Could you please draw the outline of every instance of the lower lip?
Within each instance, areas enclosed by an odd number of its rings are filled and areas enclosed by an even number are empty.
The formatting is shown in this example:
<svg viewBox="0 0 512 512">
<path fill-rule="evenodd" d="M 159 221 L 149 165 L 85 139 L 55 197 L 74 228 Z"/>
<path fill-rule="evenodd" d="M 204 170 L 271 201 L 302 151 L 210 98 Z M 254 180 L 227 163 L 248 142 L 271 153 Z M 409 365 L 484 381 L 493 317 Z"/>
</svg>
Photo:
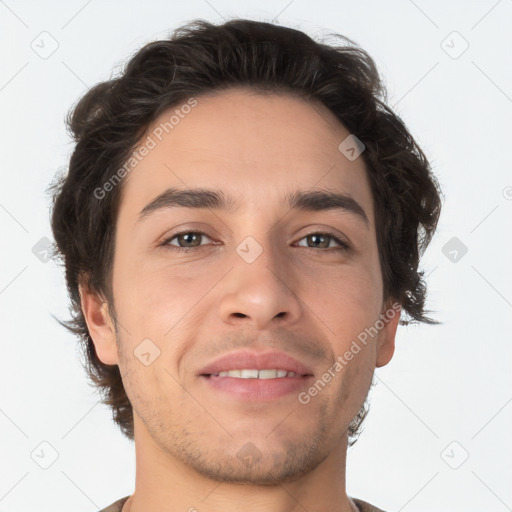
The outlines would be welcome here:
<svg viewBox="0 0 512 512">
<path fill-rule="evenodd" d="M 213 375 L 204 375 L 200 377 L 208 382 L 206 383 L 214 389 L 231 395 L 246 401 L 254 401 L 275 400 L 290 394 L 299 392 L 303 389 L 309 386 L 312 376 L 289 377 L 266 379 L 255 379 L 257 378 L 246 379 L 231 377 L 221 377 Z"/>
</svg>

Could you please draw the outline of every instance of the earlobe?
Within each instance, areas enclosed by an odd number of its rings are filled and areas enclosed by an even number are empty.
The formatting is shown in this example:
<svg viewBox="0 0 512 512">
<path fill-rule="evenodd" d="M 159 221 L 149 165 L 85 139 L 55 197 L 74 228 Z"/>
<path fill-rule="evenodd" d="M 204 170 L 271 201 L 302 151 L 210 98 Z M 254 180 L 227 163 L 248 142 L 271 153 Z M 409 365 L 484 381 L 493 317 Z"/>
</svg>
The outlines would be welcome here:
<svg viewBox="0 0 512 512">
<path fill-rule="evenodd" d="M 393 356 L 395 349 L 395 341 L 396 333 L 400 318 L 401 308 L 395 301 L 391 307 L 387 307 L 382 313 L 381 318 L 384 325 L 379 334 L 377 345 L 376 364 L 376 368 L 384 366 L 389 363 Z"/>
<path fill-rule="evenodd" d="M 98 357 L 103 364 L 113 365 L 118 363 L 118 358 L 115 328 L 113 321 L 108 311 L 107 302 L 95 292 L 91 290 L 88 286 L 79 285 L 79 291 L 81 299 L 81 305 L 83 314 Z"/>
</svg>

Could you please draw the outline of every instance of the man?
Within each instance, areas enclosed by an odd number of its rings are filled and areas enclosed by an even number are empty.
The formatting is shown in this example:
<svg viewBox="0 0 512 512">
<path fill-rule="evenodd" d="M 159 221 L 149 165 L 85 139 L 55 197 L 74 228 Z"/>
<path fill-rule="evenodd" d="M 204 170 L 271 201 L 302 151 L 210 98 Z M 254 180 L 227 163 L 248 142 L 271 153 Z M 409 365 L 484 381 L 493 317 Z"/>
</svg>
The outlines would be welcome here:
<svg viewBox="0 0 512 512">
<path fill-rule="evenodd" d="M 136 483 L 134 492 L 107 507 L 103 512 L 234 511 L 247 506 L 253 511 L 376 511 L 381 510 L 345 493 L 346 448 L 354 442 L 367 411 L 365 402 L 375 368 L 386 365 L 393 356 L 395 333 L 402 314 L 414 321 L 435 323 L 424 314 L 426 289 L 417 265 L 436 228 L 441 206 L 438 186 L 423 153 L 398 117 L 381 101 L 384 94 L 373 60 L 350 40 L 340 37 L 345 46 L 320 45 L 298 30 L 246 20 L 232 20 L 219 26 L 199 20 L 177 30 L 169 40 L 150 42 L 133 57 L 120 77 L 97 85 L 78 103 L 69 121 L 77 143 L 66 175 L 56 183 L 52 222 L 57 249 L 65 265 L 74 319 L 64 324 L 83 340 L 90 377 L 102 392 L 122 432 L 136 443 Z"/>
</svg>

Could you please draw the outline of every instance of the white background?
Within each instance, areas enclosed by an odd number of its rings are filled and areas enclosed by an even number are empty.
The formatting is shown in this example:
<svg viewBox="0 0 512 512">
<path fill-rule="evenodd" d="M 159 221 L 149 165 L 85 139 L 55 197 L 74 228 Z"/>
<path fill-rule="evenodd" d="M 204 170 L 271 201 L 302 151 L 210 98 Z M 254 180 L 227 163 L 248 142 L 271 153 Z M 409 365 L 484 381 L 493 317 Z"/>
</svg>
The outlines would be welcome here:
<svg viewBox="0 0 512 512">
<path fill-rule="evenodd" d="M 134 447 L 112 423 L 110 411 L 99 403 L 99 394 L 85 381 L 76 340 L 50 316 L 67 319 L 67 297 L 62 270 L 52 261 L 43 263 L 31 250 L 44 237 L 51 238 L 46 188 L 59 168 L 64 167 L 73 147 L 63 125 L 66 112 L 91 86 L 110 77 L 143 43 L 166 36 L 171 30 L 197 17 L 220 23 L 223 18 L 242 17 L 282 23 L 318 38 L 335 31 L 356 41 L 373 56 L 388 86 L 390 103 L 402 117 L 429 158 L 446 197 L 438 231 L 422 262 L 429 284 L 428 307 L 443 325 L 399 327 L 395 357 L 388 366 L 376 371 L 380 380 L 372 392 L 371 410 L 362 436 L 348 454 L 347 492 L 389 511 L 512 511 L 512 432 L 511 250 L 512 40 L 512 0 L 442 1 L 409 0 L 352 2 L 319 0 L 231 2 L 225 0 L 153 1 L 100 1 L 34 2 L 0 1 L 0 63 L 1 153 L 0 222 L 1 228 L 0 301 L 2 325 L 0 377 L 0 511 L 96 511 L 133 491 L 135 471 Z M 46 440 L 58 453 L 58 460 L 44 470 L 30 456 Z M 31 48 L 38 43 L 44 30 L 59 44 L 55 52 L 44 60 Z M 454 263 L 441 250 L 455 236 L 469 249 Z M 51 450 L 43 444 L 44 457 L 51 457 Z"/>
</svg>

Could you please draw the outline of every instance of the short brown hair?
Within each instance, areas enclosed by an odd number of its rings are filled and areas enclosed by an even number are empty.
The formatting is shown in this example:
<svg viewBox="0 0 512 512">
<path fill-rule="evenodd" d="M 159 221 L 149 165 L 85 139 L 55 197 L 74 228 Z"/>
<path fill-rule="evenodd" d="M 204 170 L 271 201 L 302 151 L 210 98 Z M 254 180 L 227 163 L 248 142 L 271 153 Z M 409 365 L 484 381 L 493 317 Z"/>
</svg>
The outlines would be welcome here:
<svg viewBox="0 0 512 512">
<path fill-rule="evenodd" d="M 386 93 L 372 58 L 348 38 L 337 35 L 341 45 L 332 46 L 315 41 L 301 31 L 268 23 L 234 18 L 222 25 L 196 20 L 176 30 L 169 39 L 154 41 L 144 46 L 129 60 L 121 76 L 95 85 L 81 99 L 68 116 L 67 123 L 76 143 L 67 175 L 59 177 L 51 186 L 53 193 L 52 228 L 56 244 L 55 254 L 62 258 L 71 305 L 72 320 L 59 322 L 80 338 L 85 355 L 85 370 L 102 394 L 104 403 L 112 408 L 114 420 L 128 438 L 133 439 L 133 409 L 124 389 L 118 365 L 104 365 L 98 358 L 81 309 L 79 282 L 85 276 L 89 288 L 104 296 L 115 319 L 111 284 L 116 220 L 121 198 L 123 181 L 100 200 L 93 191 L 106 183 L 124 164 L 149 126 L 163 111 L 202 94 L 240 86 L 263 92 L 281 92 L 298 95 L 305 100 L 320 102 L 328 108 L 350 132 L 363 142 L 365 149 L 362 153 L 373 195 L 377 238 L 383 280 L 384 300 L 391 298 L 401 304 L 408 319 L 401 319 L 402 324 L 410 322 L 439 323 L 425 315 L 426 288 L 422 272 L 418 270 L 419 260 L 435 232 L 441 208 L 440 190 L 427 159 L 401 120 L 386 104 Z M 349 436 L 353 443 L 365 414 L 364 407 L 349 427 Z"/>
</svg>

